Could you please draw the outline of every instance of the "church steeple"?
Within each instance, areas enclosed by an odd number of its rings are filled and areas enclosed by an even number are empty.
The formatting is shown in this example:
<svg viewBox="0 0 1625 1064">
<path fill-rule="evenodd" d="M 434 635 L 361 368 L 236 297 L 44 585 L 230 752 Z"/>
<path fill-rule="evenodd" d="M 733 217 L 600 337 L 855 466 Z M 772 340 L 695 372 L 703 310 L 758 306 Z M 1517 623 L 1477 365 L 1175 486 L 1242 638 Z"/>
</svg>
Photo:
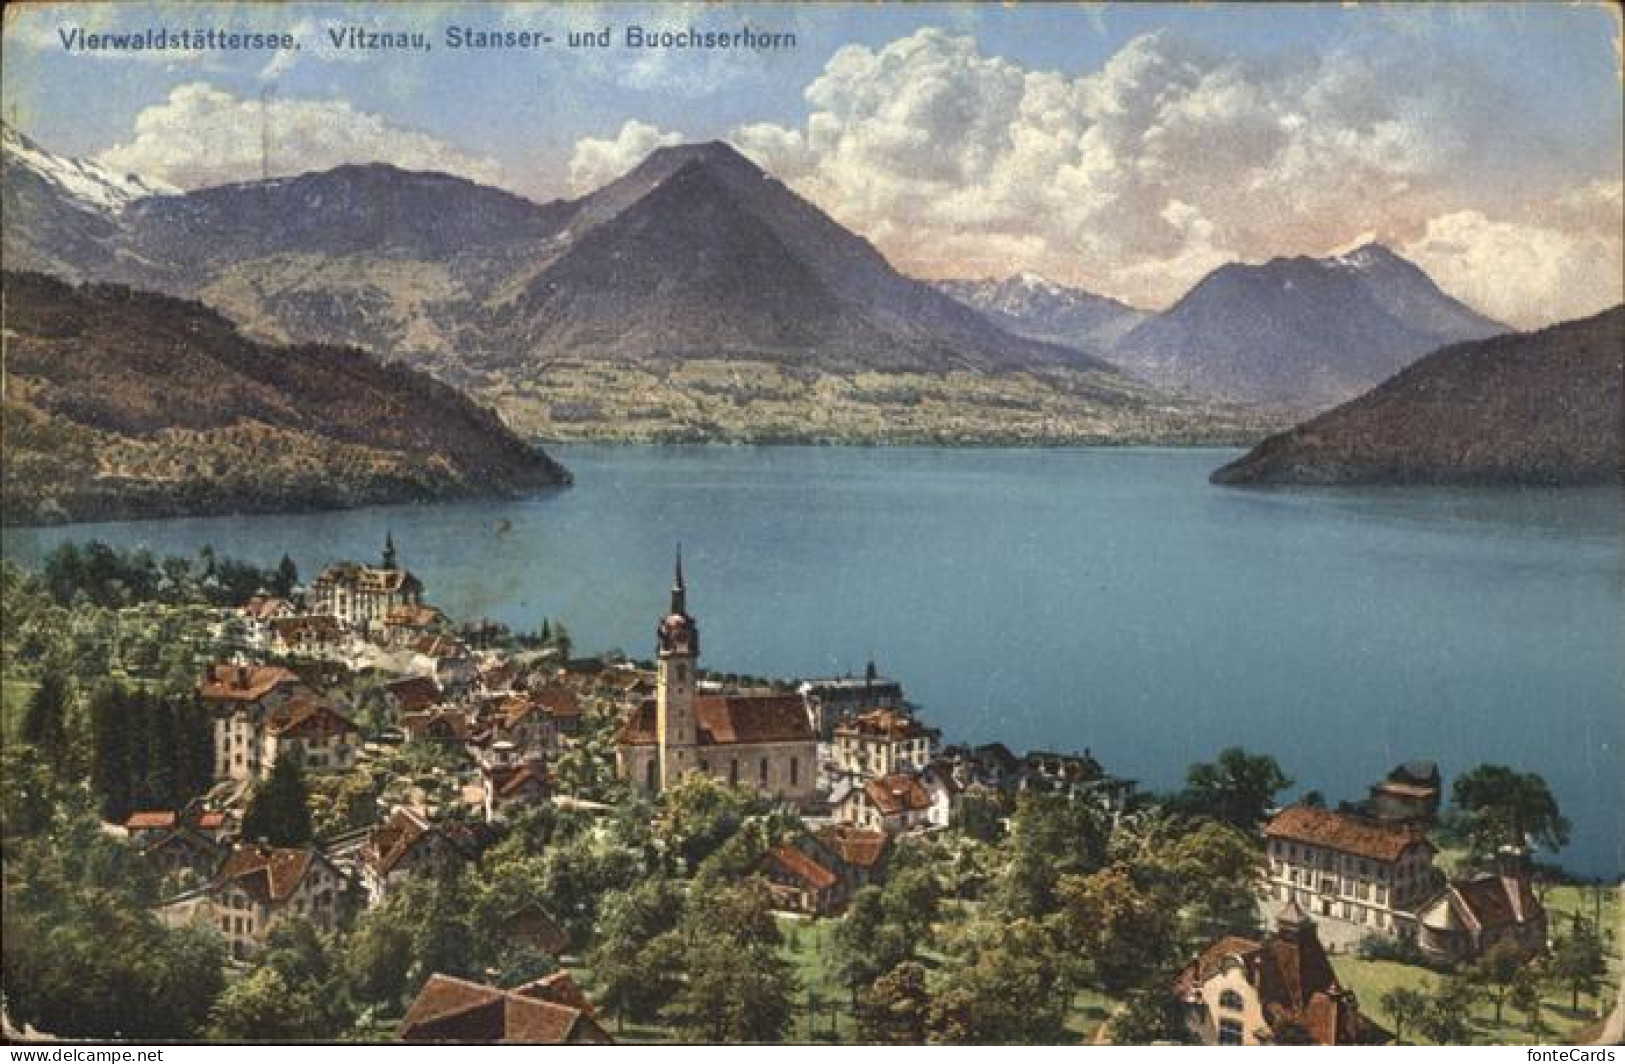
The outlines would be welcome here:
<svg viewBox="0 0 1625 1064">
<path fill-rule="evenodd" d="M 680 542 L 676 549 L 676 554 L 674 583 L 671 590 L 671 596 L 670 615 L 686 615 L 686 587 L 683 574 L 681 548 Z"/>
<path fill-rule="evenodd" d="M 385 570 L 392 570 L 396 568 L 397 554 L 391 531 L 387 531 L 382 554 L 381 568 Z"/>
</svg>

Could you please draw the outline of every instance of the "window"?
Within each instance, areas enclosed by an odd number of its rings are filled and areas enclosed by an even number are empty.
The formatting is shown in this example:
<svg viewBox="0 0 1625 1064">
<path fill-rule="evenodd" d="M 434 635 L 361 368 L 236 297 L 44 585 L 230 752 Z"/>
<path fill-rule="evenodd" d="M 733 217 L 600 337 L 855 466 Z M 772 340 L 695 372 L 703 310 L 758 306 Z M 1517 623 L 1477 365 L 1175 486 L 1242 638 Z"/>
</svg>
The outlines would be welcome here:
<svg viewBox="0 0 1625 1064">
<path fill-rule="evenodd" d="M 1220 1007 L 1227 1010 L 1240 1012 L 1244 1010 L 1244 1003 L 1239 993 L 1232 989 L 1225 989 L 1220 996 Z"/>
<path fill-rule="evenodd" d="M 790 758 L 789 773 L 790 786 L 794 786 L 798 785 L 799 766 L 799 759 L 795 757 Z"/>
<path fill-rule="evenodd" d="M 1244 1045 L 1244 1040 L 1241 1022 L 1234 1020 L 1227 1019 L 1220 1021 L 1219 1026 L 1218 1041 L 1220 1045 Z"/>
<path fill-rule="evenodd" d="M 733 785 L 737 785 L 739 781 L 739 763 L 737 758 L 733 758 L 730 761 L 729 784 Z"/>
<path fill-rule="evenodd" d="M 764 757 L 760 760 L 759 767 L 759 779 L 762 784 L 767 784 L 769 779 L 769 759 Z"/>
<path fill-rule="evenodd" d="M 652 792 L 658 789 L 658 761 L 656 757 L 651 757 L 648 762 L 646 768 L 646 789 Z"/>
</svg>

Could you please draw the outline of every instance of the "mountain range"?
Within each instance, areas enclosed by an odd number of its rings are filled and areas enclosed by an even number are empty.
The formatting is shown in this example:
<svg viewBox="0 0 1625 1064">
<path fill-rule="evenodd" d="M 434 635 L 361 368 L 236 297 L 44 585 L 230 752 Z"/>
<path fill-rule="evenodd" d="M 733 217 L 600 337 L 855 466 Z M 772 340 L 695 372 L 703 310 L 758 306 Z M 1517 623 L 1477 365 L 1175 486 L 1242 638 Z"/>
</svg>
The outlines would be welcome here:
<svg viewBox="0 0 1625 1064">
<path fill-rule="evenodd" d="M 1213 481 L 1226 484 L 1617 484 L 1625 482 L 1625 305 L 1594 316 L 1529 333 L 1510 334 L 1445 347 L 1427 356 L 1359 398 L 1259 444 L 1245 456 L 1214 473 Z"/>
<path fill-rule="evenodd" d="M 359 350 L 320 345 L 274 347 L 250 341 L 222 316 L 199 304 L 113 285 L 75 286 L 40 273 L 4 274 L 6 347 L 5 456 L 0 491 L 6 524 L 18 524 L 321 508 L 517 492 L 569 482 L 568 472 L 507 429 L 494 415 L 437 380 L 402 366 L 386 366 Z"/>
<path fill-rule="evenodd" d="M 1139 324 L 1114 345 L 1108 356 L 1116 365 L 1157 386 L 1218 398 L 1295 407 L 1321 408 L 1353 397 L 1441 345 L 1495 335 L 1507 330 L 1441 291 L 1423 270 L 1379 244 L 1367 244 L 1344 254 L 1318 259 L 1307 257 L 1278 258 L 1259 265 L 1228 264 L 1207 275 L 1173 306 Z"/>
<path fill-rule="evenodd" d="M 1129 332 L 1153 314 L 1080 288 L 1059 284 L 1037 274 L 1023 272 L 1004 279 L 946 280 L 935 283 L 940 291 L 974 309 L 1006 331 L 1040 341 L 1063 345 L 1110 359 L 1109 351 Z"/>
</svg>

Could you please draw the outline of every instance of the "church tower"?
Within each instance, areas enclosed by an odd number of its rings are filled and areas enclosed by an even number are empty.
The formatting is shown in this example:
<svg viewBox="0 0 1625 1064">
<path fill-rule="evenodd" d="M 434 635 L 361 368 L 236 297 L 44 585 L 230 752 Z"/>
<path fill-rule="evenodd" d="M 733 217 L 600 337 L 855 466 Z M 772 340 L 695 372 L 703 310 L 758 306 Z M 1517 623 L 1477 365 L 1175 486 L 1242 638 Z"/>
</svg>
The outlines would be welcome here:
<svg viewBox="0 0 1625 1064">
<path fill-rule="evenodd" d="M 660 789 L 666 789 L 684 773 L 698 768 L 694 712 L 695 692 L 695 668 L 699 652 L 699 636 L 696 622 L 686 611 L 686 592 L 679 546 L 669 612 L 657 626 L 657 690 L 658 776 Z"/>
</svg>

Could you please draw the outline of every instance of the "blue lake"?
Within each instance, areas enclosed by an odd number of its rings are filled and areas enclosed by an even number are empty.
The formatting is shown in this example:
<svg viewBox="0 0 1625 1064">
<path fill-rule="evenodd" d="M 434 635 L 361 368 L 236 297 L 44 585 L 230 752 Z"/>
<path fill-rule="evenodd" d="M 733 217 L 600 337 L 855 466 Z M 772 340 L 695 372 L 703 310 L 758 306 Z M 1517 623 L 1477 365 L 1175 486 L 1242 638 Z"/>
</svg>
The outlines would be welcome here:
<svg viewBox="0 0 1625 1064">
<path fill-rule="evenodd" d="M 1232 452 L 1146 449 L 1016 450 L 557 446 L 551 449 L 578 477 L 575 487 L 525 500 L 394 507 L 298 516 L 169 520 L 6 532 L 5 554 L 26 563 L 63 538 L 93 538 L 180 554 L 203 546 L 270 564 L 286 550 L 308 578 L 328 559 L 374 557 L 387 529 L 434 602 L 458 618 L 489 617 L 527 628 L 563 617 L 581 651 L 616 648 L 647 657 L 669 584 L 673 546 L 680 540 L 708 666 L 761 675 L 804 676 L 860 672 L 871 654 L 951 740 L 1001 740 L 1013 748 L 1090 748 L 1111 770 L 1160 788 L 1175 784 L 1187 765 L 1234 743 L 1274 753 L 1303 788 L 1352 799 L 1402 759 L 1436 759 L 1448 775 L 1489 760 L 1543 773 L 1576 826 L 1562 861 L 1585 875 L 1625 871 L 1625 504 L 1619 491 L 1343 490 L 1252 491 L 1211 487 L 1205 476 Z"/>
</svg>

